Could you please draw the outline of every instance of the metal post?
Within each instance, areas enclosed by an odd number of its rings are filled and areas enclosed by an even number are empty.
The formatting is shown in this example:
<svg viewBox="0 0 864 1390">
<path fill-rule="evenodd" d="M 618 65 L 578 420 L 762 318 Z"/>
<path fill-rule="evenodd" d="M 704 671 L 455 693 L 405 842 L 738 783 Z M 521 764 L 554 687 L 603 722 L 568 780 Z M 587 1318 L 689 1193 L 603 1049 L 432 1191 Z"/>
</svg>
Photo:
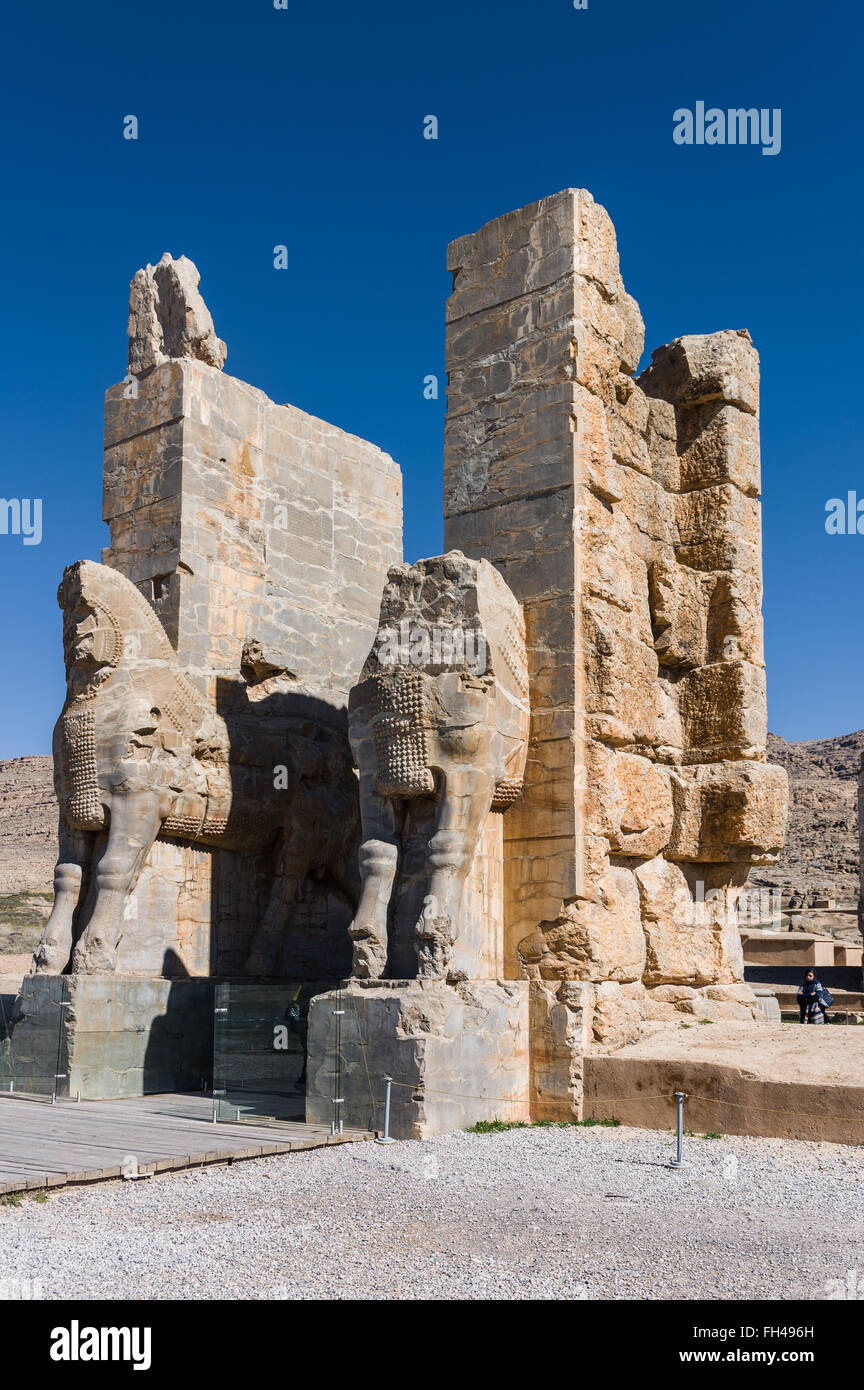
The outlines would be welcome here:
<svg viewBox="0 0 864 1390">
<path fill-rule="evenodd" d="M 57 1092 L 57 1080 L 66 1079 L 67 1073 L 59 1073 L 63 1049 L 66 1015 L 63 1011 L 71 1007 L 71 1003 L 67 998 L 63 998 L 59 1004 L 60 1013 L 58 1029 L 57 1060 L 55 1071 L 51 1101 L 52 1106 L 56 1104 Z M 67 991 L 67 985 L 64 979 L 62 987 L 62 992 L 65 997 Z"/>
<path fill-rule="evenodd" d="M 382 1136 L 377 1136 L 375 1142 L 382 1144 L 390 1144 L 396 1142 L 389 1134 L 391 1099 L 392 1076 L 386 1073 L 383 1078 L 386 1086 L 385 1095 L 384 1124 L 384 1131 Z"/>
<path fill-rule="evenodd" d="M 676 1159 L 670 1161 L 670 1166 L 678 1168 L 683 1167 L 683 1104 L 689 1093 L 675 1092 L 675 1097 L 677 1104 L 677 1150 Z"/>
<path fill-rule="evenodd" d="M 331 1122 L 331 1135 L 341 1134 L 343 1130 L 343 1124 L 342 1113 L 340 1109 L 344 1101 L 340 1094 L 342 1083 L 341 1049 L 342 1041 L 341 1020 L 345 1011 L 340 1007 L 332 1011 L 335 1018 L 334 1096 L 333 1094 L 333 1116 Z M 341 991 L 337 991 L 336 1006 L 341 1006 Z"/>
</svg>

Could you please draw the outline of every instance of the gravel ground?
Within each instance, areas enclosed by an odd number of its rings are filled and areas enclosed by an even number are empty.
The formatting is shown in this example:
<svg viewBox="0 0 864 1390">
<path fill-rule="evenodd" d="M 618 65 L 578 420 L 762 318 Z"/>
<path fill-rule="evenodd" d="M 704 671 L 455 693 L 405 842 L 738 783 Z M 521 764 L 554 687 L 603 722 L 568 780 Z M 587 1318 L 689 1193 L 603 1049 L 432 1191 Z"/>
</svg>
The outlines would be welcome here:
<svg viewBox="0 0 864 1390">
<path fill-rule="evenodd" d="M 670 1169 L 674 1138 L 665 1132 L 599 1128 L 526 1129 L 491 1135 L 454 1134 L 386 1147 L 367 1142 L 56 1194 L 47 1203 L 0 1209 L 0 1293 L 22 1279 L 40 1280 L 44 1298 L 419 1299 L 825 1299 L 832 1279 L 859 1281 L 864 1297 L 864 1147 L 736 1137 L 685 1139 L 685 1169 Z"/>
</svg>

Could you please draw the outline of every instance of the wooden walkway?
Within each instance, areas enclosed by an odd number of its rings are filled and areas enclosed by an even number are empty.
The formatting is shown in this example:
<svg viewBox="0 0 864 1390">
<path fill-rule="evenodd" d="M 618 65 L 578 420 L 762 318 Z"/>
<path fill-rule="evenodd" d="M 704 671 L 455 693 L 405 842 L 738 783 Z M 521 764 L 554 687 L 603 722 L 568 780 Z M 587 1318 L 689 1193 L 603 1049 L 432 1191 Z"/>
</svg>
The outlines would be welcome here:
<svg viewBox="0 0 864 1390">
<path fill-rule="evenodd" d="M 0 1194 L 120 1178 L 132 1170 L 140 1176 L 373 1138 L 371 1134 L 353 1130 L 334 1137 L 326 1127 L 286 1122 L 275 1126 L 212 1122 L 212 1101 L 204 1096 L 172 1094 L 129 1099 L 51 1104 L 0 1096 Z"/>
</svg>

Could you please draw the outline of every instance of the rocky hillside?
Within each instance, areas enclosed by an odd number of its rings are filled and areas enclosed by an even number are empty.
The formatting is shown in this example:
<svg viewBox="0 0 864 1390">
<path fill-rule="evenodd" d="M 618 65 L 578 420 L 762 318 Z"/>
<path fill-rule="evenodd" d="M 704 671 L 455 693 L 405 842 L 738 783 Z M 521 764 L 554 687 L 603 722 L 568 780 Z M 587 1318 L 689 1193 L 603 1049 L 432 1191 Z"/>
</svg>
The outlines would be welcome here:
<svg viewBox="0 0 864 1390">
<path fill-rule="evenodd" d="M 857 900 L 859 851 L 858 842 L 857 778 L 864 741 L 864 730 L 836 738 L 789 743 L 769 733 L 768 759 L 785 767 L 789 775 L 791 796 L 786 848 L 775 868 L 759 871 L 760 881 L 771 882 L 794 898 L 827 897 L 849 902 Z"/>
<path fill-rule="evenodd" d="M 9 969 L 8 959 L 16 957 L 29 964 L 29 955 L 38 943 L 52 898 L 53 868 L 56 856 L 57 807 L 53 789 L 52 758 L 45 756 L 33 756 L 0 762 L 0 955 L 5 963 L 3 969 Z"/>
<path fill-rule="evenodd" d="M 56 854 L 57 808 L 53 786 L 52 758 L 45 756 L 31 756 L 0 762 L 0 896 L 23 891 L 50 891 Z"/>
</svg>

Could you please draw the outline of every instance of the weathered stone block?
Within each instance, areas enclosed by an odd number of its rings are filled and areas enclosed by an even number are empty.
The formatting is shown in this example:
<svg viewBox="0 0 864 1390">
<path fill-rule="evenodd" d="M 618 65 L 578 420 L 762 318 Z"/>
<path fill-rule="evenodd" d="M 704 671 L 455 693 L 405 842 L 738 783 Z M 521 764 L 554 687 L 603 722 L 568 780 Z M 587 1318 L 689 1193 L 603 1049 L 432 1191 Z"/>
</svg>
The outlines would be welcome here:
<svg viewBox="0 0 864 1390">
<path fill-rule="evenodd" d="M 581 898 L 565 904 L 555 920 L 541 923 L 537 931 L 519 943 L 519 952 L 529 978 L 592 981 L 612 980 L 623 983 L 641 980 L 645 969 L 646 949 L 636 880 L 628 868 L 610 865 L 601 879 L 593 885 L 593 899 Z"/>
<path fill-rule="evenodd" d="M 680 540 L 675 549 L 677 561 L 694 569 L 706 571 L 733 570 L 757 576 L 761 573 L 761 540 L 759 504 L 756 499 L 745 495 L 733 483 L 721 483 L 681 494 L 675 499 Z"/>
<path fill-rule="evenodd" d="M 682 491 L 729 482 L 748 495 L 757 497 L 760 489 L 760 461 L 758 420 L 735 406 L 709 401 L 682 412 L 680 418 L 681 427 L 678 440 L 680 464 L 679 484 Z"/>
<path fill-rule="evenodd" d="M 468 1127 L 481 1119 L 527 1119 L 529 1115 L 529 1031 L 527 982 L 466 982 L 453 986 L 437 981 L 353 981 L 344 990 L 321 995 L 311 1001 L 309 1016 L 309 1078 L 307 1096 L 307 1121 L 327 1125 L 337 1113 L 346 1127 L 383 1130 L 385 1089 L 383 1075 L 393 1077 L 390 1132 L 394 1138 L 420 1138 Z M 334 1009 L 341 1010 L 338 1073 Z M 344 1103 L 335 1109 L 332 1098 L 339 1092 Z"/>
<path fill-rule="evenodd" d="M 656 855 L 667 845 L 672 826 L 673 813 L 669 770 L 645 758 L 612 749 L 601 743 L 592 743 L 588 751 L 588 797 L 586 803 L 588 828 L 606 836 L 611 851 L 616 854 L 640 857 Z"/>
<path fill-rule="evenodd" d="M 755 416 L 758 410 L 759 367 L 758 355 L 746 330 L 725 330 L 711 335 L 687 335 L 653 351 L 651 364 L 639 378 L 639 384 L 648 395 L 661 397 L 679 407 L 695 407 L 709 401 L 723 401 Z"/>
<path fill-rule="evenodd" d="M 747 662 L 737 660 L 716 662 L 687 673 L 679 683 L 678 690 L 687 759 L 692 761 L 709 762 L 743 758 L 756 760 L 763 754 L 765 737 L 765 671 Z"/>
<path fill-rule="evenodd" d="M 531 979 L 530 990 L 531 1075 L 531 1117 L 540 1120 L 578 1119 L 582 1112 L 583 1072 L 584 1057 L 591 1044 L 596 989 L 594 985 L 567 980 L 551 983 L 541 979 Z"/>
<path fill-rule="evenodd" d="M 673 774 L 672 789 L 675 814 L 668 854 L 670 858 L 698 862 L 726 861 L 763 862 L 781 850 L 785 834 L 788 793 L 788 776 L 782 767 L 752 761 L 737 761 L 693 766 L 680 769 Z"/>
<path fill-rule="evenodd" d="M 201 1090 L 212 1075 L 213 987 L 209 980 L 134 979 L 114 977 L 36 975 L 23 981 L 17 1008 L 20 1019 L 11 1032 L 11 1067 L 20 1076 L 50 1077 L 57 1071 L 57 1095 L 91 1100 L 163 1092 Z M 62 986 L 64 1002 L 59 1012 L 58 991 Z"/>
</svg>

